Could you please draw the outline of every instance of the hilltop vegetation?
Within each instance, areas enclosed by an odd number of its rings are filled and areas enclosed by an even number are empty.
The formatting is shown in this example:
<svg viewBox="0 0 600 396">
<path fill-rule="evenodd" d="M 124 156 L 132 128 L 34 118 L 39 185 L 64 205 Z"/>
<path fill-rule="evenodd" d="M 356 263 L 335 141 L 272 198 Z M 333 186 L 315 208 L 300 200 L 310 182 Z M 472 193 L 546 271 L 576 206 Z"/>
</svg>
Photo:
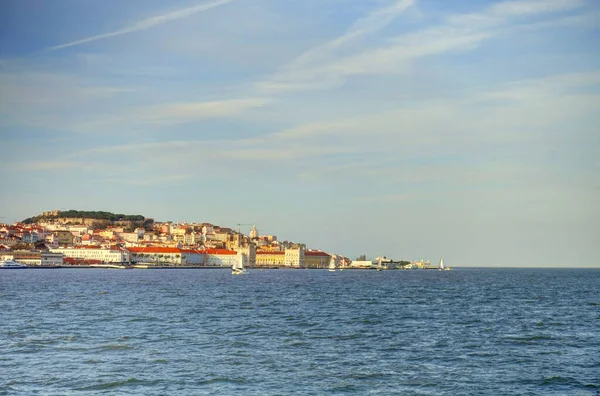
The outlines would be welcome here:
<svg viewBox="0 0 600 396">
<path fill-rule="evenodd" d="M 143 222 L 146 218 L 141 215 L 133 215 L 117 214 L 109 212 L 99 211 L 89 211 L 69 210 L 67 211 L 61 211 L 56 215 L 40 215 L 23 220 L 22 223 L 28 224 L 35 223 L 43 219 L 48 220 L 62 218 L 81 218 L 99 220 L 104 220 L 112 222 L 126 221 L 137 222 Z"/>
</svg>

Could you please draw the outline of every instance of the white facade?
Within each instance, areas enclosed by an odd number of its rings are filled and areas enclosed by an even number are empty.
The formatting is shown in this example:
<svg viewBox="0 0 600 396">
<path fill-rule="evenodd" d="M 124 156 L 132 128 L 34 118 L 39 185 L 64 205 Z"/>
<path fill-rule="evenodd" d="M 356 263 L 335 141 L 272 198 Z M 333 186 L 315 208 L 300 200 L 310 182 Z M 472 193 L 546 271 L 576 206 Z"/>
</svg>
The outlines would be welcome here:
<svg viewBox="0 0 600 396">
<path fill-rule="evenodd" d="M 354 260 L 356 261 L 352 261 L 350 265 L 351 268 L 360 268 L 367 269 L 374 268 L 376 264 L 374 264 L 374 262 L 370 260 L 366 261 L 360 261 Z"/>
<path fill-rule="evenodd" d="M 284 265 L 288 267 L 303 268 L 304 266 L 304 250 L 301 248 L 289 248 L 285 250 Z"/>
<path fill-rule="evenodd" d="M 63 263 L 63 255 L 59 253 L 46 252 L 42 252 L 41 255 L 41 260 L 40 265 L 43 266 L 53 266 L 62 265 Z"/>
<path fill-rule="evenodd" d="M 84 225 L 71 225 L 66 228 L 69 230 L 69 231 L 80 236 L 88 233 L 88 227 Z"/>
<path fill-rule="evenodd" d="M 206 254 L 205 265 L 208 266 L 232 267 L 237 260 L 237 255 L 234 251 L 230 253 L 210 253 Z"/>
<path fill-rule="evenodd" d="M 35 266 L 58 266 L 63 264 L 63 255 L 59 253 L 46 252 L 42 252 L 38 254 L 33 254 L 29 257 L 23 257 L 18 259 L 18 262 L 26 265 Z"/>
<path fill-rule="evenodd" d="M 50 252 L 57 253 L 62 253 L 65 257 L 86 260 L 98 260 L 103 263 L 115 263 L 130 262 L 130 257 L 129 252 L 120 248 L 113 248 L 109 249 L 105 248 L 57 248 L 55 249 L 50 249 Z"/>
<path fill-rule="evenodd" d="M 127 233 L 123 232 L 124 233 L 119 233 L 118 236 L 120 238 L 124 241 L 126 242 L 137 243 L 140 239 L 140 235 L 136 232 Z"/>
</svg>

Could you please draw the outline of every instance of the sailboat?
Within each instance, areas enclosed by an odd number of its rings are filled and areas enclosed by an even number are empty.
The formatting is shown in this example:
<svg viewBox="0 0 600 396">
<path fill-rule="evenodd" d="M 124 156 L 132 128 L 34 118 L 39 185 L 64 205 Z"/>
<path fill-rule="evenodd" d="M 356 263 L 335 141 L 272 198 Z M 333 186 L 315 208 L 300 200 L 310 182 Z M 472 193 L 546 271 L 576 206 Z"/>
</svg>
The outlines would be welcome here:
<svg viewBox="0 0 600 396">
<path fill-rule="evenodd" d="M 382 271 L 384 268 L 382 264 L 382 258 L 381 255 L 378 259 L 377 271 Z"/>
<path fill-rule="evenodd" d="M 237 260 L 233 265 L 232 268 L 232 274 L 235 275 L 241 275 L 246 273 L 246 270 L 243 263 L 244 261 L 244 254 L 238 251 Z"/>
<path fill-rule="evenodd" d="M 450 267 L 445 267 L 443 261 L 443 257 L 441 260 L 440 258 L 439 271 L 445 271 L 443 270 L 449 271 L 450 269 Z"/>
<path fill-rule="evenodd" d="M 329 271 L 331 272 L 335 272 L 336 268 L 334 259 L 332 257 L 330 260 L 329 267 Z"/>
</svg>

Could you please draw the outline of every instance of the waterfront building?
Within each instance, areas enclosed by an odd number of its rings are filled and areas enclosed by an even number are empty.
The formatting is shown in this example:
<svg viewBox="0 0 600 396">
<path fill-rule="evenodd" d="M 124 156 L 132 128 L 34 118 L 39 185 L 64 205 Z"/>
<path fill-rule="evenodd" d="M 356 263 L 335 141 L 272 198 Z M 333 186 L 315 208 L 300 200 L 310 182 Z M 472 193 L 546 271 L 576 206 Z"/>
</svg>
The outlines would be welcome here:
<svg viewBox="0 0 600 396">
<path fill-rule="evenodd" d="M 237 252 L 225 249 L 207 249 L 203 250 L 185 249 L 178 247 L 163 247 L 150 246 L 146 247 L 132 247 L 128 249 L 132 257 L 132 262 L 160 266 L 199 266 L 222 267 L 231 267 L 235 261 L 237 256 Z"/>
<path fill-rule="evenodd" d="M 88 262 L 109 263 L 119 263 L 130 262 L 130 253 L 125 249 L 117 246 L 113 246 L 109 248 L 105 248 L 93 246 L 80 246 L 78 247 L 70 247 L 68 248 L 62 247 L 50 249 L 50 252 L 55 253 L 62 253 L 66 259 L 73 259 L 79 263 L 84 264 Z M 64 260 L 68 262 L 73 260 Z"/>
<path fill-rule="evenodd" d="M 231 267 L 233 266 L 237 259 L 237 252 L 232 250 L 226 249 L 207 249 L 199 251 L 205 254 L 205 266 Z"/>
<path fill-rule="evenodd" d="M 277 250 L 265 250 L 261 249 L 256 251 L 256 266 L 261 267 L 278 267 L 301 268 L 305 267 L 304 250 L 300 246 L 295 248 L 290 248 L 283 251 Z"/>
<path fill-rule="evenodd" d="M 150 246 L 146 247 L 131 247 L 126 249 L 131 253 L 132 262 L 137 263 L 142 263 L 150 265 L 163 266 L 182 266 L 191 265 L 195 266 L 202 265 L 205 259 L 203 253 L 196 250 L 186 249 L 182 249 L 178 247 L 165 247 Z"/>
<path fill-rule="evenodd" d="M 63 255 L 59 253 L 36 251 L 12 251 L 13 260 L 19 263 L 24 264 L 30 266 L 58 266 L 63 264 Z"/>
<path fill-rule="evenodd" d="M 304 264 L 306 268 L 328 268 L 329 264 L 332 259 L 330 255 L 322 251 L 314 250 L 309 250 L 304 253 Z"/>
<path fill-rule="evenodd" d="M 375 263 L 371 260 L 355 260 L 350 263 L 350 268 L 364 269 L 368 269 L 375 268 Z"/>
<path fill-rule="evenodd" d="M 285 249 L 284 254 L 285 267 L 301 268 L 305 268 L 305 253 L 303 247 L 298 247 L 294 248 L 289 248 Z"/>
<path fill-rule="evenodd" d="M 256 252 L 256 267 L 283 267 L 285 264 L 285 251 L 269 251 L 261 250 Z"/>
</svg>

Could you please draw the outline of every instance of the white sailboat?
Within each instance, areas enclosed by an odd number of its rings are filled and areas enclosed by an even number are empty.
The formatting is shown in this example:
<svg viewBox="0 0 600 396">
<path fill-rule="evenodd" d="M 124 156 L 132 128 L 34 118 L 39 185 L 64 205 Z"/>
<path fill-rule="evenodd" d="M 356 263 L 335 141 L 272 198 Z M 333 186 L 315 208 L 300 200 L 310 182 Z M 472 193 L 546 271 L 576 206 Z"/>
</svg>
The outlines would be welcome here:
<svg viewBox="0 0 600 396">
<path fill-rule="evenodd" d="M 450 267 L 445 267 L 443 261 L 443 257 L 441 260 L 440 258 L 439 271 L 449 271 L 450 269 Z"/>
<path fill-rule="evenodd" d="M 335 272 L 336 268 L 335 263 L 335 261 L 332 257 L 330 260 L 329 267 L 329 271 L 331 272 Z"/>
<path fill-rule="evenodd" d="M 384 268 L 382 264 L 382 257 L 380 256 L 379 255 L 378 260 L 377 271 L 382 271 Z"/>
<path fill-rule="evenodd" d="M 239 251 L 237 255 L 237 259 L 234 263 L 232 267 L 232 274 L 235 275 L 241 275 L 246 273 L 246 270 L 243 263 L 244 261 L 244 254 L 240 252 Z"/>
</svg>

